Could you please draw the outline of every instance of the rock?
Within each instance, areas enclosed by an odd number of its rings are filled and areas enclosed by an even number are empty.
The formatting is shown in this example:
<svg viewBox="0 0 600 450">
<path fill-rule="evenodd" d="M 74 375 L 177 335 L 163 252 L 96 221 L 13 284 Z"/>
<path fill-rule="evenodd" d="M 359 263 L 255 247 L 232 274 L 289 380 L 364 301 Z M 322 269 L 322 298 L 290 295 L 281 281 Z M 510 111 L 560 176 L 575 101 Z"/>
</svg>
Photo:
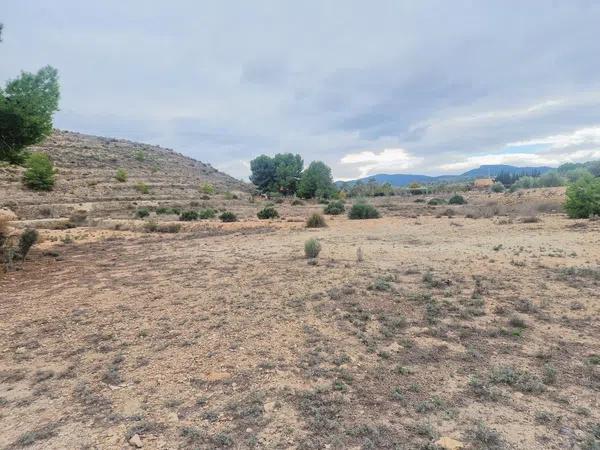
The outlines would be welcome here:
<svg viewBox="0 0 600 450">
<path fill-rule="evenodd" d="M 9 221 L 13 221 L 17 220 L 17 216 L 12 210 L 5 208 L 0 208 L 0 219 L 3 219 Z"/>
<path fill-rule="evenodd" d="M 143 447 L 143 444 L 139 435 L 138 434 L 134 434 L 129 440 L 129 444 L 137 448 L 139 448 Z"/>
<path fill-rule="evenodd" d="M 444 449 L 449 450 L 459 450 L 464 448 L 464 444 L 461 442 L 452 438 L 445 436 L 444 436 L 435 442 L 436 445 Z"/>
</svg>

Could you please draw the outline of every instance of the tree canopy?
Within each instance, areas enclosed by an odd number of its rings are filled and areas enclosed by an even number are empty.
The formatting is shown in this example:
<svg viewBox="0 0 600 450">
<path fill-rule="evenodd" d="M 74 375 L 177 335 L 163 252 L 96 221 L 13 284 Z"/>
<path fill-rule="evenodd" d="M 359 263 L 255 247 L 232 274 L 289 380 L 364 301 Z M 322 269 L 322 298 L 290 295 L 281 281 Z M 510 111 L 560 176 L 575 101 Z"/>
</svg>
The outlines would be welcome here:
<svg viewBox="0 0 600 450">
<path fill-rule="evenodd" d="M 252 160 L 250 164 L 252 173 L 250 177 L 251 182 L 257 186 L 260 191 L 265 192 L 279 192 L 285 194 L 292 194 L 296 192 L 298 183 L 303 169 L 303 161 L 300 155 L 288 153 L 277 154 L 273 157 L 262 155 Z"/>
<path fill-rule="evenodd" d="M 324 163 L 320 161 L 313 161 L 303 173 L 299 184 L 297 193 L 300 197 L 307 198 L 312 198 L 316 197 L 323 198 L 329 198 L 335 191 L 335 186 L 334 186 L 330 168 Z"/>
<path fill-rule="evenodd" d="M 22 163 L 25 158 L 23 150 L 26 146 L 35 144 L 50 134 L 52 130 L 52 115 L 58 110 L 59 92 L 58 73 L 56 69 L 50 66 L 46 66 L 35 73 L 24 72 L 17 78 L 8 82 L 5 88 L 0 90 L 0 159 L 14 163 Z"/>
</svg>

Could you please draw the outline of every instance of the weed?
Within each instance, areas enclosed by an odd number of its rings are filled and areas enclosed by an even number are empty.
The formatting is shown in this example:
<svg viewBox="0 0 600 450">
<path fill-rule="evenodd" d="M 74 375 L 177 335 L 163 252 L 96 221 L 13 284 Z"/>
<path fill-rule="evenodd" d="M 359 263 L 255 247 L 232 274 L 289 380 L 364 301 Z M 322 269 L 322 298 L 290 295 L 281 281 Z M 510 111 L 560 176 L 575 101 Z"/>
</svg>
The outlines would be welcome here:
<svg viewBox="0 0 600 450">
<path fill-rule="evenodd" d="M 321 245 L 317 239 L 311 238 L 305 242 L 304 249 L 306 258 L 316 258 L 319 254 L 321 250 Z"/>
<path fill-rule="evenodd" d="M 317 228 L 326 227 L 326 223 L 324 218 L 321 214 L 317 213 L 313 213 L 307 220 L 306 225 L 307 228 Z"/>
</svg>

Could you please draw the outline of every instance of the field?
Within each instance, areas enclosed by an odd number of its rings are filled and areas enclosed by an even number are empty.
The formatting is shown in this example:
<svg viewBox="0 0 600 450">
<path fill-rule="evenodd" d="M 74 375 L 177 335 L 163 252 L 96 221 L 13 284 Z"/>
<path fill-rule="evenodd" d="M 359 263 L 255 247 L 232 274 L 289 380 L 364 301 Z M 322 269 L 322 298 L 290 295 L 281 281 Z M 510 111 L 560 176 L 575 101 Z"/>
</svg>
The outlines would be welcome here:
<svg viewBox="0 0 600 450">
<path fill-rule="evenodd" d="M 224 205 L 240 215 L 241 221 L 224 225 L 216 219 L 185 223 L 177 233 L 144 232 L 143 220 L 106 221 L 65 230 L 40 230 L 42 239 L 21 269 L 0 276 L 0 334 L 0 447 L 114 449 L 139 445 L 151 449 L 204 448 L 337 448 L 594 449 L 600 434 L 600 221 L 572 221 L 559 211 L 563 193 L 560 188 L 517 194 L 468 194 L 468 206 L 432 206 L 397 197 L 374 199 L 384 217 L 372 220 L 350 220 L 343 216 L 327 217 L 327 228 L 305 229 L 304 219 L 323 205 L 276 204 L 282 219 L 260 221 L 254 216 L 262 204 L 214 197 L 206 203 Z M 313 236 L 321 242 L 322 252 L 314 262 L 303 257 L 304 242 Z"/>
</svg>

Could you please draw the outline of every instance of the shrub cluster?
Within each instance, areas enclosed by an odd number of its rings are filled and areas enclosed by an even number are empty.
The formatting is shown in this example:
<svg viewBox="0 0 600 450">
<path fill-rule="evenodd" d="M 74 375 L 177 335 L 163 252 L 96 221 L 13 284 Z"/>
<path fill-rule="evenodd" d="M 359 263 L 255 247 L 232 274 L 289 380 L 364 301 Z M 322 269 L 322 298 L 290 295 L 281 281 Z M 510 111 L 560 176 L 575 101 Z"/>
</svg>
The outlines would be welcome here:
<svg viewBox="0 0 600 450">
<path fill-rule="evenodd" d="M 336 200 L 331 202 L 325 207 L 324 212 L 326 214 L 332 215 L 336 215 L 343 214 L 345 211 L 345 207 L 343 202 L 339 200 Z"/>
<path fill-rule="evenodd" d="M 219 216 L 219 219 L 223 222 L 235 222 L 238 220 L 236 215 L 232 212 L 226 211 Z"/>
<path fill-rule="evenodd" d="M 278 218 L 279 214 L 277 210 L 273 207 L 265 207 L 257 213 L 257 217 L 260 219 L 267 219 Z"/>
<path fill-rule="evenodd" d="M 191 221 L 198 220 L 199 216 L 198 212 L 193 210 L 189 210 L 181 213 L 179 219 L 181 221 Z"/>
<path fill-rule="evenodd" d="M 205 208 L 198 213 L 198 217 L 201 219 L 211 219 L 215 217 L 216 215 L 216 211 L 211 208 Z"/>
<path fill-rule="evenodd" d="M 569 217 L 574 218 L 588 218 L 596 215 L 600 215 L 600 177 L 585 176 L 567 187 L 566 194 L 566 201 L 564 207 Z"/>
<path fill-rule="evenodd" d="M 348 215 L 349 219 L 372 219 L 381 217 L 378 211 L 374 206 L 364 203 L 358 203 L 353 205 Z"/>
<path fill-rule="evenodd" d="M 448 203 L 451 204 L 462 205 L 467 203 L 463 196 L 459 194 L 454 194 L 448 201 Z"/>
</svg>

